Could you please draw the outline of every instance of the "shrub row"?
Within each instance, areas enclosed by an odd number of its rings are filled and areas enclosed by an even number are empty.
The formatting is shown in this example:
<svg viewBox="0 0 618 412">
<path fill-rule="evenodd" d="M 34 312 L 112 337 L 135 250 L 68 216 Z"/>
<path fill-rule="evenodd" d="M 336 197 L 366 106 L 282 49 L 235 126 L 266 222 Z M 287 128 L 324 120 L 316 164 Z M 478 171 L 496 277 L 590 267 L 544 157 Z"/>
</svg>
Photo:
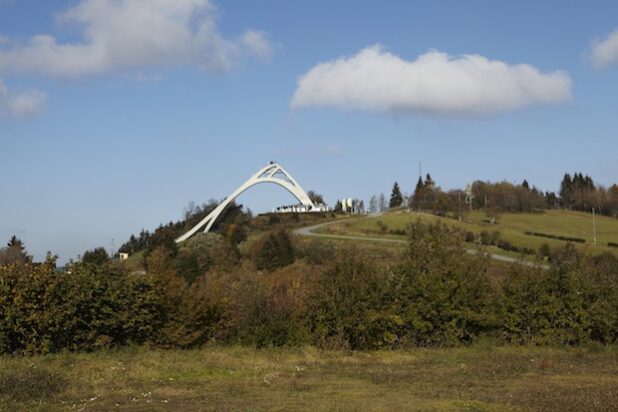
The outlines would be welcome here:
<svg viewBox="0 0 618 412">
<path fill-rule="evenodd" d="M 608 246 L 611 247 L 618 247 L 618 243 L 614 242 L 608 242 Z"/>
<path fill-rule="evenodd" d="M 566 241 L 568 242 L 585 243 L 585 239 L 581 238 L 565 236 L 561 236 L 557 235 L 543 233 L 537 232 L 525 231 L 525 234 L 528 235 L 547 238 Z"/>
<path fill-rule="evenodd" d="M 71 272 L 57 273 L 51 264 L 33 265 L 20 265 L 0 266 L 0 353 L 24 352 L 29 353 L 58 351 L 62 349 L 77 350 L 89 350 L 116 345 L 139 344 L 155 340 L 156 335 L 165 321 L 165 308 L 161 304 L 160 293 L 153 279 L 148 276 L 133 277 L 87 265 L 73 267 Z"/>
<path fill-rule="evenodd" d="M 281 267 L 285 262 L 258 270 L 251 261 L 243 260 L 227 271 L 215 266 L 192 281 L 182 274 L 172 255 L 158 248 L 148 258 L 149 275 L 134 276 L 89 265 L 72 265 L 68 271 L 57 273 L 51 265 L 15 265 L 0 267 L 0 352 L 13 353 L 52 352 L 62 350 L 88 350 L 117 345 L 146 343 L 172 347 L 192 347 L 210 343 L 248 344 L 256 347 L 311 344 L 327 348 L 371 349 L 469 344 L 484 335 L 510 343 L 575 344 L 592 341 L 614 343 L 618 338 L 618 259 L 610 254 L 593 257 L 583 255 L 570 244 L 552 254 L 550 270 L 513 266 L 511 272 L 499 282 L 489 273 L 486 258 L 468 255 L 463 247 L 464 233 L 443 224 L 425 224 L 417 221 L 408 228 L 409 246 L 401 257 L 389 266 L 379 265 L 364 253 L 349 249 L 324 248 L 313 241 L 294 250 L 295 262 Z M 280 249 L 283 257 L 289 250 L 284 234 L 274 233 L 260 241 L 266 250 Z"/>
<path fill-rule="evenodd" d="M 531 255 L 536 253 L 533 249 L 523 246 L 517 246 L 512 244 L 508 241 L 500 238 L 501 234 L 497 231 L 490 233 L 486 231 L 482 231 L 480 234 L 478 239 L 481 244 L 487 246 L 494 246 L 504 250 L 518 253 L 529 254 Z M 464 240 L 467 242 L 476 242 L 476 237 L 473 232 L 467 231 L 464 236 Z"/>
</svg>

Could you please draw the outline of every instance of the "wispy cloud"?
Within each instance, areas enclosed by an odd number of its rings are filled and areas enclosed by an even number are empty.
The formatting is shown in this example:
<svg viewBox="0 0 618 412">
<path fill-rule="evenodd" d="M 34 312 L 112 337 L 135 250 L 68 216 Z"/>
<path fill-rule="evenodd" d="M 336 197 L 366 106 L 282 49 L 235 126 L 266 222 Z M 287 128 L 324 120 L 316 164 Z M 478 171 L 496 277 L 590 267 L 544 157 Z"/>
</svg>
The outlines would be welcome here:
<svg viewBox="0 0 618 412">
<path fill-rule="evenodd" d="M 478 55 L 466 55 L 455 58 L 439 51 L 429 51 L 413 61 L 407 61 L 386 51 L 379 44 L 362 50 L 355 55 L 319 64 L 300 77 L 297 88 L 291 102 L 292 108 L 328 106 L 346 110 L 362 110 L 371 112 L 392 114 L 473 115 L 492 113 L 519 108 L 533 104 L 565 102 L 571 98 L 571 80 L 567 73 L 560 71 L 545 73 L 528 64 L 512 65 Z"/>
<path fill-rule="evenodd" d="M 604 40 L 593 40 L 588 56 L 593 65 L 597 68 L 603 68 L 618 63 L 618 29 L 610 33 Z"/>
<path fill-rule="evenodd" d="M 2 79 L 0 79 L 0 114 L 16 119 L 28 117 L 38 114 L 44 105 L 46 98 L 45 94 L 36 90 L 29 90 L 18 92 L 13 92 L 8 89 Z"/>
</svg>

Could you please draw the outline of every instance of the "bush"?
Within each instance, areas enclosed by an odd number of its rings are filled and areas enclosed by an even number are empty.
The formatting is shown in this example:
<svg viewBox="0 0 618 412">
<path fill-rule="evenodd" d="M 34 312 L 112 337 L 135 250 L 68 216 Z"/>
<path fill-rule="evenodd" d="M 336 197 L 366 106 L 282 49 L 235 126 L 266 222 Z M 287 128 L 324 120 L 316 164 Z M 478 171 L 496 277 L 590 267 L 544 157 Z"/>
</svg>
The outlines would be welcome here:
<svg viewBox="0 0 618 412">
<path fill-rule="evenodd" d="M 491 244 L 491 239 L 490 234 L 486 231 L 485 230 L 481 232 L 479 237 L 480 241 L 481 244 L 487 246 Z"/>
<path fill-rule="evenodd" d="M 309 263 L 319 265 L 332 261 L 335 256 L 335 251 L 331 244 L 318 239 L 311 239 L 302 242 L 296 247 L 299 257 L 304 258 Z"/>
<path fill-rule="evenodd" d="M 2 345 L 5 352 L 45 353 L 58 351 L 62 349 L 77 350 L 90 350 L 98 348 L 133 343 L 140 344 L 154 339 L 163 318 L 153 282 L 149 277 L 127 277 L 119 273 L 88 265 L 74 264 L 68 272 L 56 273 L 54 268 L 48 264 L 0 267 L 0 335 L 3 339 Z"/>
<path fill-rule="evenodd" d="M 399 331 L 401 343 L 405 345 L 429 346 L 436 345 L 451 345 L 473 341 L 496 325 L 496 309 L 494 305 L 495 298 L 486 271 L 486 262 L 482 259 L 470 257 L 462 246 L 463 232 L 440 223 L 427 225 L 418 221 L 410 227 L 410 246 L 407 257 L 395 273 L 391 295 L 396 296 L 395 305 L 397 312 L 403 323 Z"/>
<path fill-rule="evenodd" d="M 518 248 L 513 246 L 511 243 L 506 240 L 500 239 L 498 239 L 495 244 L 498 248 L 508 251 L 518 251 Z"/>
<path fill-rule="evenodd" d="M 543 233 L 537 232 L 525 231 L 524 233 L 527 235 L 542 237 L 559 240 L 570 242 L 581 243 L 585 243 L 585 239 L 581 238 L 565 236 L 561 236 L 557 235 Z"/>
<path fill-rule="evenodd" d="M 493 231 L 490 236 L 490 245 L 498 246 L 498 242 L 500 241 L 501 236 L 500 232 L 496 231 Z"/>
<path fill-rule="evenodd" d="M 294 262 L 295 256 L 294 248 L 288 233 L 281 229 L 269 233 L 262 239 L 258 243 L 254 255 L 254 261 L 255 265 L 258 270 L 271 270 L 288 265 Z"/>
<path fill-rule="evenodd" d="M 178 254 L 174 260 L 177 273 L 190 283 L 209 270 L 213 269 L 227 271 L 237 264 L 240 257 L 240 253 L 235 244 L 222 236 L 215 233 L 210 232 L 197 234 L 182 244 Z M 231 233 L 235 233 L 240 226 L 230 224 L 228 227 Z"/>
<path fill-rule="evenodd" d="M 471 243 L 475 242 L 476 238 L 475 234 L 473 232 L 467 231 L 464 238 L 465 242 L 467 242 Z"/>
<path fill-rule="evenodd" d="M 554 344 L 579 344 L 593 340 L 605 343 L 616 342 L 618 331 L 618 280 L 614 275 L 618 270 L 618 259 L 611 255 L 594 258 L 582 255 L 571 243 L 553 253 L 552 257 L 553 267 L 547 271 L 538 271 L 520 268 L 507 278 L 503 292 L 505 307 L 504 335 L 508 341 L 519 343 Z"/>
<path fill-rule="evenodd" d="M 544 259 L 548 259 L 549 258 L 551 254 L 551 250 L 550 246 L 546 243 L 544 243 L 539 247 L 538 256 Z"/>
<path fill-rule="evenodd" d="M 388 310 L 386 299 L 387 281 L 372 264 L 352 249 L 343 252 L 328 270 L 319 278 L 316 292 L 311 297 L 308 318 L 309 329 L 315 344 L 322 347 L 331 348 L 373 349 L 391 346 L 396 342 L 396 329 L 402 322 L 395 314 Z"/>
<path fill-rule="evenodd" d="M 618 248 L 618 243 L 614 242 L 608 242 L 608 246 L 610 247 L 614 247 Z"/>
</svg>

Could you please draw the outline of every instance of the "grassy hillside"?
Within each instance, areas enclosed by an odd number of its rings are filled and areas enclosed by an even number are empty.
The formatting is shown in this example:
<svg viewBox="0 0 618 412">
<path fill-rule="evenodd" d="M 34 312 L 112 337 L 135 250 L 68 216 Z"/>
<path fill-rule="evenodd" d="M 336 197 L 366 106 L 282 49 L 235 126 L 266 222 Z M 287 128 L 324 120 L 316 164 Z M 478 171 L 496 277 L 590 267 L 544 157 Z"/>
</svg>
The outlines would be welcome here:
<svg viewBox="0 0 618 412">
<path fill-rule="evenodd" d="M 544 242 L 553 247 L 563 245 L 564 241 L 529 235 L 525 232 L 538 232 L 558 236 L 576 237 L 585 239 L 586 243 L 576 245 L 589 252 L 597 254 L 608 251 L 618 254 L 618 249 L 606 246 L 608 242 L 618 242 L 618 219 L 601 216 L 596 216 L 597 238 L 597 246 L 593 245 L 592 226 L 592 215 L 586 213 L 558 210 L 551 210 L 544 213 L 527 214 L 523 213 L 503 214 L 496 224 L 489 224 L 483 211 L 466 212 L 464 221 L 460 222 L 451 218 L 444 218 L 425 213 L 401 211 L 386 213 L 378 217 L 370 217 L 328 226 L 322 229 L 326 232 L 362 236 L 373 236 L 377 235 L 395 238 L 404 238 L 400 235 L 393 235 L 391 230 L 404 230 L 411 220 L 419 218 L 426 221 L 434 221 L 438 220 L 474 233 L 478 235 L 483 231 L 499 231 L 502 239 L 506 240 L 517 246 L 526 247 L 537 250 Z"/>
<path fill-rule="evenodd" d="M 456 349 L 422 349 L 411 351 L 368 352 L 322 351 L 312 348 L 258 350 L 238 347 L 222 347 L 182 351 L 142 350 L 130 347 L 121 351 L 74 354 L 67 353 L 32 357 L 0 357 L 0 410 L 139 410 L 143 411 L 246 410 L 340 410 L 469 410 L 486 411 L 551 410 L 573 411 L 609 410 L 618 403 L 618 353 L 615 348 L 575 349 L 476 346 Z"/>
</svg>

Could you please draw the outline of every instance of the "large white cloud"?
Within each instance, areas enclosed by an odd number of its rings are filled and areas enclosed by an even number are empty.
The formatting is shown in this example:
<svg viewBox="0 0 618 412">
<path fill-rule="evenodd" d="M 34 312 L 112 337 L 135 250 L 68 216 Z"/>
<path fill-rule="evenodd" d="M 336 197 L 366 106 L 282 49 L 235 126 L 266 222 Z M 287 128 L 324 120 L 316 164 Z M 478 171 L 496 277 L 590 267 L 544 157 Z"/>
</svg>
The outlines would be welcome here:
<svg viewBox="0 0 618 412">
<path fill-rule="evenodd" d="M 58 22 L 72 24 L 80 28 L 81 40 L 64 43 L 49 35 L 37 35 L 22 43 L 5 40 L 0 46 L 0 73 L 22 73 L 26 72 L 56 76 L 67 76 L 97 74 L 111 71 L 183 65 L 196 65 L 208 70 L 229 70 L 242 56 L 252 54 L 268 59 L 272 51 L 271 46 L 263 32 L 249 30 L 237 38 L 229 39 L 220 34 L 215 21 L 216 11 L 210 0 L 83 0 L 58 16 Z"/>
<path fill-rule="evenodd" d="M 300 77 L 297 89 L 291 101 L 292 108 L 326 106 L 349 110 L 362 110 L 381 113 L 401 114 L 424 113 L 439 115 L 454 115 L 483 114 L 519 108 L 532 104 L 568 101 L 571 97 L 571 79 L 565 72 L 542 73 L 534 67 L 526 64 L 510 65 L 500 61 L 491 60 L 479 55 L 466 55 L 456 58 L 437 51 L 431 51 L 419 56 L 415 61 L 407 61 L 384 50 L 379 46 L 373 46 L 362 50 L 356 55 L 319 64 Z"/>
<path fill-rule="evenodd" d="M 42 92 L 35 90 L 29 90 L 17 93 L 10 91 L 6 86 L 2 79 L 0 79 L 0 114 L 14 118 L 23 118 L 37 114 L 42 109 L 46 96 Z"/>
<path fill-rule="evenodd" d="M 618 30 L 615 30 L 605 39 L 601 41 L 597 40 L 593 42 L 590 52 L 589 57 L 594 66 L 598 68 L 602 68 L 614 64 L 618 64 Z"/>
</svg>

